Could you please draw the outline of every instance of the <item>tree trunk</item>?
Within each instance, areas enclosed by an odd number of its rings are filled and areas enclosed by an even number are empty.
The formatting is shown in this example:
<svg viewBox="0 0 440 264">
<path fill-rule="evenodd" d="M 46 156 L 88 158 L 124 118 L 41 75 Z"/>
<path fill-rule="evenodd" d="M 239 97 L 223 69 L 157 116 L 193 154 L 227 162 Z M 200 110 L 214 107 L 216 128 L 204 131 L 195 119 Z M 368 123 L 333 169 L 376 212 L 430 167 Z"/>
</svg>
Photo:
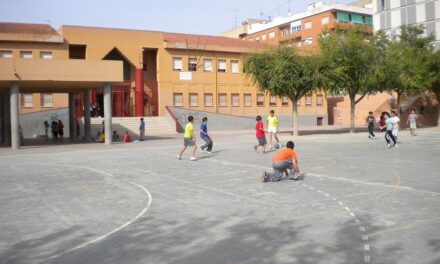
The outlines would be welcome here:
<svg viewBox="0 0 440 264">
<path fill-rule="evenodd" d="M 397 115 L 400 116 L 400 107 L 401 97 L 402 93 L 398 91 L 397 94 L 397 107 L 396 105 L 397 111 Z"/>
<path fill-rule="evenodd" d="M 356 104 L 355 100 L 355 96 L 350 96 L 350 101 L 351 105 L 350 112 L 350 133 L 355 133 L 355 108 Z"/>
<path fill-rule="evenodd" d="M 298 121 L 298 110 L 297 112 L 298 103 L 297 99 L 291 99 L 292 103 L 292 116 L 293 136 L 299 136 Z"/>
</svg>

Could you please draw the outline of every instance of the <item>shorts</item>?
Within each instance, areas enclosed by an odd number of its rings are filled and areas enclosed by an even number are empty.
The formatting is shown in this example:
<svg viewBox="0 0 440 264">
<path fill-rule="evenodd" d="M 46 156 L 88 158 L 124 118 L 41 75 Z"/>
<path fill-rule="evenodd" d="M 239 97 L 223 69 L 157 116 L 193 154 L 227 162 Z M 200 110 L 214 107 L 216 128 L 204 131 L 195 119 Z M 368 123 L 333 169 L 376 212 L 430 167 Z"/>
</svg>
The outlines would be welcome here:
<svg viewBox="0 0 440 264">
<path fill-rule="evenodd" d="M 259 145 L 263 145 L 267 144 L 266 138 L 264 135 L 263 137 L 257 138 L 259 143 Z"/>
<path fill-rule="evenodd" d="M 277 132 L 277 128 L 275 127 L 269 127 L 268 130 L 269 134 L 270 133 L 276 134 Z"/>
<path fill-rule="evenodd" d="M 193 139 L 189 138 L 184 138 L 184 146 L 186 147 L 195 145 L 195 143 Z"/>
<path fill-rule="evenodd" d="M 416 122 L 410 122 L 410 129 L 416 129 Z"/>
</svg>

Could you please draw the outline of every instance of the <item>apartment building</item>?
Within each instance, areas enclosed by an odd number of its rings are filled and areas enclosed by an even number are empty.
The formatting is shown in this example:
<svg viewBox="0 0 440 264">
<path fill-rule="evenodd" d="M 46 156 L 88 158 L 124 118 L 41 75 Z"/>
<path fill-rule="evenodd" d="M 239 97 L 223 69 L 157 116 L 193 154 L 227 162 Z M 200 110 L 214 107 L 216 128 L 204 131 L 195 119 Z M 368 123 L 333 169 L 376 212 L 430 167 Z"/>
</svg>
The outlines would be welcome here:
<svg viewBox="0 0 440 264">
<path fill-rule="evenodd" d="M 434 34 L 436 39 L 434 45 L 436 49 L 440 49 L 440 0 L 435 0 L 373 0 L 374 26 L 374 30 L 384 30 L 391 36 L 395 36 L 400 34 L 400 27 L 403 25 L 423 25 L 425 28 L 425 35 Z"/>
<path fill-rule="evenodd" d="M 348 26 L 353 24 L 360 25 L 364 25 L 366 32 L 372 32 L 371 28 L 373 24 L 372 15 L 372 9 L 365 7 L 369 4 L 361 4 L 360 2 L 356 5 L 334 4 L 329 4 L 321 2 L 317 2 L 308 6 L 307 11 L 289 16 L 285 17 L 275 17 L 272 22 L 265 23 L 253 24 L 244 39 L 260 43 L 266 43 L 274 45 L 295 46 L 301 49 L 315 49 L 318 45 L 319 35 L 325 30 L 333 30 L 338 26 Z"/>
</svg>

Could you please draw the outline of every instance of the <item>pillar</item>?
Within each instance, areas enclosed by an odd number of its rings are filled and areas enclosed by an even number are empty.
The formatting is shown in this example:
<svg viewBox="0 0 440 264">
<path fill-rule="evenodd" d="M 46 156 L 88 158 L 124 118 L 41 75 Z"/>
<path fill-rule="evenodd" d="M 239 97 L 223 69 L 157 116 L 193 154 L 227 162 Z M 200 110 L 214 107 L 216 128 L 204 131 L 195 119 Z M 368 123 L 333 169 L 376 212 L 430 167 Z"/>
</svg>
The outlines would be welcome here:
<svg viewBox="0 0 440 264">
<path fill-rule="evenodd" d="M 144 98 L 143 79 L 143 69 L 135 69 L 135 116 L 143 116 L 144 114 Z"/>
<path fill-rule="evenodd" d="M 10 108 L 11 126 L 10 124 L 11 130 L 11 147 L 14 151 L 15 150 L 19 149 L 20 145 L 20 140 L 19 119 L 19 87 L 18 82 L 15 82 L 11 84 L 10 91 Z"/>
<path fill-rule="evenodd" d="M 91 122 L 90 103 L 90 94 L 88 89 L 84 91 L 83 92 L 84 112 L 84 138 L 86 141 L 90 141 L 91 139 Z"/>
<path fill-rule="evenodd" d="M 104 100 L 104 115 L 105 135 L 105 144 L 108 145 L 112 144 L 112 93 L 112 89 L 110 84 L 105 82 L 103 90 Z"/>
<path fill-rule="evenodd" d="M 68 105 L 69 115 L 69 136 L 70 140 L 74 140 L 75 138 L 75 131 L 76 133 L 75 126 L 76 126 L 75 117 L 75 94 L 71 92 L 69 92 L 68 97 L 68 101 L 69 107 Z"/>
<path fill-rule="evenodd" d="M 3 94 L 3 110 L 4 124 L 3 122 L 4 127 L 3 132 L 4 132 L 3 136 L 4 138 L 4 142 L 3 142 L 5 146 L 10 146 L 11 144 L 11 131 L 10 127 L 11 123 L 10 106 L 10 95 L 9 91 L 8 91 Z"/>
</svg>

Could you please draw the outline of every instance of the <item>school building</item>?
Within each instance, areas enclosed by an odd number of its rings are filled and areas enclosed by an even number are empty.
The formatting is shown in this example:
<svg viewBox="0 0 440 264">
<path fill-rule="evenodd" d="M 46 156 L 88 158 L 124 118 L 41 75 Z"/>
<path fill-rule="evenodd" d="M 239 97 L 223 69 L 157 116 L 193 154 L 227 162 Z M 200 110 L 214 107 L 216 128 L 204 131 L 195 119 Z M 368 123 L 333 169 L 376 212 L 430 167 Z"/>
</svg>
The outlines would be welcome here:
<svg viewBox="0 0 440 264">
<path fill-rule="evenodd" d="M 63 26 L 57 31 L 48 25 L 8 23 L 0 23 L 0 95 L 1 143 L 19 148 L 20 116 L 64 107 L 69 109 L 69 136 L 74 137 L 81 121 L 81 134 L 90 138 L 91 110 L 95 106 L 103 110 L 98 115 L 104 115 L 106 127 L 112 123 L 111 117 L 161 117 L 174 114 L 172 109 L 184 109 L 191 111 L 222 114 L 232 116 L 244 116 L 267 115 L 272 108 L 279 116 L 289 120 L 292 110 L 291 103 L 286 99 L 259 92 L 244 73 L 243 64 L 244 56 L 248 53 L 271 47 L 260 43 L 224 37 L 183 34 L 138 30 L 69 26 Z M 302 99 L 299 108 L 300 117 L 303 122 L 312 125 L 318 125 L 327 123 L 327 101 L 323 94 L 313 94 Z"/>
</svg>

